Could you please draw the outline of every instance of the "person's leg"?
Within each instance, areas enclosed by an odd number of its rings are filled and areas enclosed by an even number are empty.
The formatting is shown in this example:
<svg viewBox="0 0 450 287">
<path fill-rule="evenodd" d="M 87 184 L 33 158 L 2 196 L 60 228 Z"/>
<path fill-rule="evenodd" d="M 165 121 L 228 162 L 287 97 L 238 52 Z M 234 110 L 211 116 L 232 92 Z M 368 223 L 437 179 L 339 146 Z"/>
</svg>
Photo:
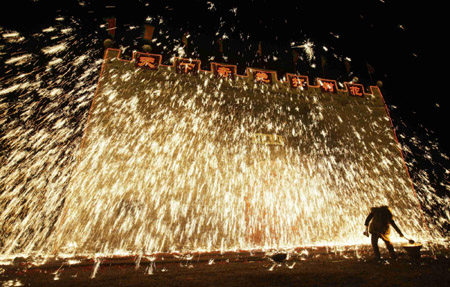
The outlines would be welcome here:
<svg viewBox="0 0 450 287">
<path fill-rule="evenodd" d="M 376 258 L 379 259 L 381 258 L 379 249 L 378 244 L 379 235 L 377 234 L 371 234 L 371 241 L 374 253 Z"/>
<path fill-rule="evenodd" d="M 396 259 L 397 257 L 396 253 L 395 253 L 393 245 L 389 238 L 390 237 L 385 236 L 381 236 L 382 240 L 384 241 L 389 252 L 392 259 Z"/>
</svg>

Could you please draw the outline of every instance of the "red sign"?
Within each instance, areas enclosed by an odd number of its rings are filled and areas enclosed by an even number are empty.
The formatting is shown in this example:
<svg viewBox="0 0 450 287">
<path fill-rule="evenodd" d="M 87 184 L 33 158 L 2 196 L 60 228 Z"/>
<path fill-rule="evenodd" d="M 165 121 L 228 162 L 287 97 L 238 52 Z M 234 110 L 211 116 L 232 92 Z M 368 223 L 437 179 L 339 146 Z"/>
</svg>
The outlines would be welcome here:
<svg viewBox="0 0 450 287">
<path fill-rule="evenodd" d="M 195 60 L 185 59 L 176 58 L 175 60 L 175 64 L 176 72 L 180 74 L 190 74 L 197 75 L 200 66 L 200 62 L 199 60 Z"/>
<path fill-rule="evenodd" d="M 107 23 L 107 32 L 110 36 L 114 37 L 115 36 L 116 26 L 116 18 L 112 17 L 106 19 Z"/>
<path fill-rule="evenodd" d="M 349 94 L 351 96 L 363 97 L 364 95 L 364 89 L 363 85 L 359 84 L 354 84 L 346 83 Z"/>
<path fill-rule="evenodd" d="M 290 74 L 287 74 L 287 77 L 291 87 L 294 88 L 307 89 L 308 87 L 308 77 L 306 76 L 302 76 Z"/>
<path fill-rule="evenodd" d="M 228 65 L 213 63 L 212 68 L 213 66 L 213 71 L 216 78 L 230 78 L 234 80 L 234 79 L 236 72 L 236 66 L 232 65 Z"/>
<path fill-rule="evenodd" d="M 153 26 L 146 24 L 145 27 L 143 38 L 146 40 L 151 41 L 152 39 L 154 30 L 154 26 Z"/>
<path fill-rule="evenodd" d="M 136 58 L 136 62 L 135 63 L 136 67 L 143 68 L 151 70 L 157 70 L 160 64 L 161 60 L 161 55 L 147 54 L 138 53 Z"/>
<path fill-rule="evenodd" d="M 337 93 L 337 85 L 335 81 L 333 80 L 329 80 L 319 79 L 320 89 L 321 87 L 322 92 Z"/>
</svg>

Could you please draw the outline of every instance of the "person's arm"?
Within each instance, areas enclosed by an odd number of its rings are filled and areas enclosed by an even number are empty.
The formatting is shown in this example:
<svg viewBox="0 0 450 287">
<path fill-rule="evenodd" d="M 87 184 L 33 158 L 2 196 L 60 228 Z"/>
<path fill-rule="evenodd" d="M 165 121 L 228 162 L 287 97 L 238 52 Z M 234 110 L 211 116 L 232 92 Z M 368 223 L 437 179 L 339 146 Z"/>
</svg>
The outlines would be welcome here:
<svg viewBox="0 0 450 287">
<path fill-rule="evenodd" d="M 396 224 L 394 220 L 391 220 L 390 224 L 393 226 L 396 231 L 400 236 L 400 237 L 404 237 L 403 233 L 401 231 L 397 225 Z"/>
<path fill-rule="evenodd" d="M 367 217 L 364 224 L 365 225 L 365 229 L 364 234 L 365 236 L 369 236 L 368 231 L 368 226 L 374 215 L 372 211 Z"/>
</svg>

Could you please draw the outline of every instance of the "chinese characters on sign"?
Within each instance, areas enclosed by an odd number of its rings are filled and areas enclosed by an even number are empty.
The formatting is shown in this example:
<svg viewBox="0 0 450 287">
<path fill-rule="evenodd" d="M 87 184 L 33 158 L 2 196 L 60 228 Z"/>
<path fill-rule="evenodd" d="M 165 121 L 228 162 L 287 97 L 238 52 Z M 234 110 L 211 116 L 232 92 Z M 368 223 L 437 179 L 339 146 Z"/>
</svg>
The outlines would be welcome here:
<svg viewBox="0 0 450 287">
<path fill-rule="evenodd" d="M 319 81 L 322 92 L 337 93 L 337 86 L 335 81 L 333 80 L 328 80 L 320 79 Z"/>
<path fill-rule="evenodd" d="M 195 60 L 183 59 L 176 58 L 175 63 L 176 72 L 180 74 L 188 74 L 197 75 L 200 66 L 200 62 L 199 60 Z"/>
<path fill-rule="evenodd" d="M 213 71 L 216 78 L 230 78 L 234 80 L 234 79 L 236 72 L 236 66 L 232 65 L 225 65 L 221 64 L 213 63 L 212 68 L 213 66 Z"/>
<path fill-rule="evenodd" d="M 349 94 L 351 96 L 363 97 L 364 93 L 364 89 L 363 85 L 359 84 L 352 84 L 346 83 Z"/>
<path fill-rule="evenodd" d="M 157 54 L 140 53 L 138 52 L 135 57 L 135 67 L 151 70 L 158 70 L 162 60 L 162 56 Z M 180 58 L 175 58 L 175 69 L 178 74 L 188 74 L 197 75 L 200 68 L 200 60 L 195 60 Z M 234 80 L 237 74 L 237 69 L 235 65 L 212 63 L 211 65 L 215 78 L 224 78 Z M 276 78 L 276 72 L 272 71 L 258 70 L 250 68 L 253 76 L 253 80 L 258 83 L 271 84 Z M 291 88 L 304 90 L 308 88 L 309 85 L 307 76 L 291 74 L 287 73 L 286 76 Z M 335 80 L 321 79 L 317 79 L 322 92 L 337 93 L 337 84 Z M 360 84 L 349 83 L 345 83 L 349 95 L 356 97 L 364 97 L 364 86 Z"/>
<path fill-rule="evenodd" d="M 159 65 L 161 61 L 161 55 L 145 54 L 138 54 L 137 58 L 135 63 L 136 67 L 148 69 L 153 70 L 157 70 Z"/>
<path fill-rule="evenodd" d="M 301 76 L 289 74 L 287 74 L 287 77 L 291 87 L 294 88 L 307 89 L 308 87 L 308 77 L 306 76 Z"/>
<path fill-rule="evenodd" d="M 255 82 L 269 84 L 273 82 L 273 72 L 269 72 L 257 70 L 253 70 L 253 78 Z"/>
</svg>

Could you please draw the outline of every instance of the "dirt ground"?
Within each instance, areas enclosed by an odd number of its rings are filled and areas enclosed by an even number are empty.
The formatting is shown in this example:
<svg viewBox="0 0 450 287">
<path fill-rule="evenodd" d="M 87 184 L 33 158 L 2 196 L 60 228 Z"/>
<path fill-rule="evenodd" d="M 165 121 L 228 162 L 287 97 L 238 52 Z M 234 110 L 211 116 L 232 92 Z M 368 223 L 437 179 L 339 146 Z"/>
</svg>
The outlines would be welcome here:
<svg viewBox="0 0 450 287">
<path fill-rule="evenodd" d="M 40 266 L 30 266 L 22 262 L 14 265 L 0 267 L 0 281 L 3 286 L 114 286 L 182 286 L 202 287 L 211 286 L 361 286 L 450 286 L 450 260 L 448 254 L 442 254 L 438 256 L 423 256 L 418 260 L 412 260 L 405 254 L 400 254 L 397 261 L 378 261 L 370 259 L 370 256 L 357 256 L 317 254 L 309 257 L 292 257 L 280 264 L 275 263 L 267 256 L 248 256 L 229 258 L 197 258 L 170 260 L 143 261 L 138 264 L 132 260 L 101 261 L 98 265 L 94 261 L 70 265 L 66 264 L 48 264 Z"/>
</svg>

